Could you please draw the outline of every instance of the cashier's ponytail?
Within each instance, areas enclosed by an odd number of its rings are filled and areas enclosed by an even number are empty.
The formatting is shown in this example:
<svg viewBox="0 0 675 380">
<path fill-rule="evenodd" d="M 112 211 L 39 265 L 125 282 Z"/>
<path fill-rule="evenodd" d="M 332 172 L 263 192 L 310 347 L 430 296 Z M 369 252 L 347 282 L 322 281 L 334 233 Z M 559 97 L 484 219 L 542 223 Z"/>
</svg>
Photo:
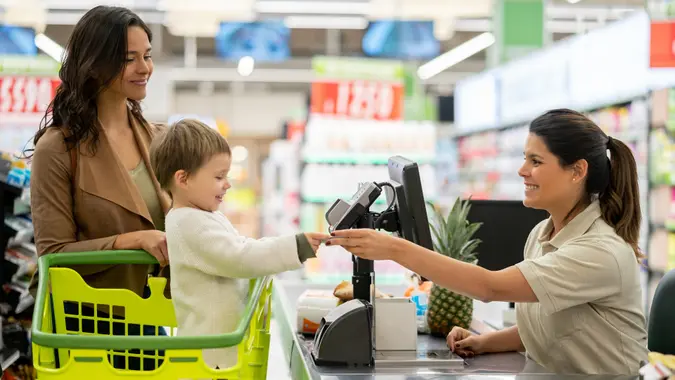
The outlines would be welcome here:
<svg viewBox="0 0 675 380">
<path fill-rule="evenodd" d="M 607 145 L 610 154 L 609 167 L 609 184 L 599 197 L 603 219 L 615 229 L 616 233 L 631 245 L 638 260 L 644 257 L 638 246 L 641 220 L 637 166 L 631 149 L 620 140 L 608 136 Z"/>
<path fill-rule="evenodd" d="M 631 149 L 621 141 L 608 136 L 591 120 L 579 112 L 567 109 L 556 109 L 548 112 L 533 120 L 530 126 L 530 132 L 542 138 L 547 147 L 559 160 L 561 166 L 570 167 L 580 160 L 584 160 L 589 164 L 585 185 L 585 197 L 579 203 L 587 203 L 595 199 L 599 200 L 602 216 L 605 222 L 614 228 L 616 233 L 632 247 L 638 260 L 644 257 L 638 245 L 641 217 L 637 167 Z"/>
</svg>

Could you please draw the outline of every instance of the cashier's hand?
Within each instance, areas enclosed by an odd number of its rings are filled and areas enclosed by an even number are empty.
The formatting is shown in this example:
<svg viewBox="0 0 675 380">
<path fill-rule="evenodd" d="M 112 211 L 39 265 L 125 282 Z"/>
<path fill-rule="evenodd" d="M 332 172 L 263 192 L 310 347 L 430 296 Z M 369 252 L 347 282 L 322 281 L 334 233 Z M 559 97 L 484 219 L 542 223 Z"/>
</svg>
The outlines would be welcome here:
<svg viewBox="0 0 675 380">
<path fill-rule="evenodd" d="M 314 252 L 316 253 L 319 247 L 323 242 L 327 241 L 330 237 L 330 235 L 322 233 L 315 233 L 309 232 L 311 233 L 305 233 L 305 236 L 310 244 Z"/>
<path fill-rule="evenodd" d="M 463 357 L 471 357 L 483 353 L 483 345 L 479 335 L 476 335 L 465 329 L 455 326 L 447 336 L 447 344 L 451 351 Z"/>
<path fill-rule="evenodd" d="M 338 245 L 355 255 L 362 258 L 372 260 L 392 260 L 397 247 L 401 244 L 402 239 L 370 229 L 350 229 L 346 230 L 338 230 L 331 233 L 332 237 L 325 245 Z"/>
</svg>

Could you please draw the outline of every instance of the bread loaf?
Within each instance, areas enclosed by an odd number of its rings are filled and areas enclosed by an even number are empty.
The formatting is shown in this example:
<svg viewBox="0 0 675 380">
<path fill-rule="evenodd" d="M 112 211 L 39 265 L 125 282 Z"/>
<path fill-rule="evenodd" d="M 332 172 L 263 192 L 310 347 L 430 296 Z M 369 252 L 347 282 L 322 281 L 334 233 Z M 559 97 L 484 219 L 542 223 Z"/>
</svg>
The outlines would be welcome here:
<svg viewBox="0 0 675 380">
<path fill-rule="evenodd" d="M 333 295 L 338 298 L 339 298 L 342 303 L 346 302 L 350 300 L 354 299 L 354 293 L 353 284 L 347 281 L 343 281 L 339 284 L 338 284 L 334 290 Z M 391 298 L 391 296 L 382 292 L 375 288 L 375 298 Z M 373 285 L 371 285 L 371 290 L 373 289 Z"/>
</svg>

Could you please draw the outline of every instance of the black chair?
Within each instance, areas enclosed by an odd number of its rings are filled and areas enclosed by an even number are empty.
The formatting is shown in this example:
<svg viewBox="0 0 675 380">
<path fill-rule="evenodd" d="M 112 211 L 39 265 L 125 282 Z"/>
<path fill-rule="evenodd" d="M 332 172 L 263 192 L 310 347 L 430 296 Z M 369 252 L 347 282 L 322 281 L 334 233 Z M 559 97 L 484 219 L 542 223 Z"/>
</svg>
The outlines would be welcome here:
<svg viewBox="0 0 675 380">
<path fill-rule="evenodd" d="M 662 278 L 657 286 L 651 305 L 648 326 L 648 349 L 653 352 L 671 355 L 675 355 L 675 270 L 670 270 Z"/>
</svg>

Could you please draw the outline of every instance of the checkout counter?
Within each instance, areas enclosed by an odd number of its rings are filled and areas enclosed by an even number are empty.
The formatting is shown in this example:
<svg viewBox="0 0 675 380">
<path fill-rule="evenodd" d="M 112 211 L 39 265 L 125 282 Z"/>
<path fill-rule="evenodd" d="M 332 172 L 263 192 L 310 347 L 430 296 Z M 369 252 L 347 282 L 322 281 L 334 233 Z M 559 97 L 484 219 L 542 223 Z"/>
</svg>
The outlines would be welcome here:
<svg viewBox="0 0 675 380">
<path fill-rule="evenodd" d="M 420 334 L 402 350 L 378 350 L 377 333 L 381 337 L 401 331 L 403 335 L 415 337 L 408 329 L 417 331 L 416 324 L 402 323 L 400 329 L 390 327 L 383 335 L 376 327 L 378 303 L 371 288 L 373 269 L 371 261 L 353 257 L 354 271 L 352 279 L 353 299 L 327 311 L 314 335 L 301 334 L 298 330 L 298 302 L 307 290 L 332 292 L 333 287 L 302 283 L 300 278 L 290 279 L 286 276 L 278 276 L 274 283 L 272 310 L 285 359 L 293 379 L 304 380 L 357 380 L 367 379 L 410 380 L 486 377 L 505 379 L 520 377 L 535 378 L 600 378 L 609 376 L 565 376 L 551 373 L 523 354 L 517 352 L 482 355 L 465 359 L 451 353 L 443 338 Z M 337 200 L 327 213 L 326 218 L 332 229 L 363 228 L 383 229 L 430 249 L 432 245 L 417 165 L 401 157 L 392 157 L 389 162 L 389 172 L 392 183 L 364 183 L 350 201 Z M 503 303 L 486 304 L 476 301 L 471 329 L 475 333 L 484 333 L 503 326 L 501 319 L 505 308 Z M 391 187 L 391 192 L 386 194 L 390 205 L 384 213 L 369 213 L 369 207 L 382 192 L 385 186 Z M 399 296 L 404 294 L 405 287 L 377 287 L 381 292 Z M 635 379 L 631 376 L 611 376 L 612 379 Z M 488 212 L 493 221 L 496 213 Z M 504 221 L 513 225 L 511 217 Z M 477 204 L 476 213 L 482 208 Z M 502 243 L 500 251 L 505 249 Z"/>
<path fill-rule="evenodd" d="M 627 380 L 640 378 L 636 376 L 604 376 L 562 375 L 551 373 L 520 352 L 480 355 L 473 358 L 463 359 L 453 355 L 459 362 L 454 361 L 448 362 L 430 360 L 424 363 L 412 363 L 406 358 L 397 363 L 395 359 L 385 365 L 377 364 L 371 368 L 333 367 L 317 366 L 311 356 L 313 337 L 299 334 L 297 327 L 297 302 L 302 293 L 309 289 L 333 291 L 331 287 L 304 283 L 296 280 L 275 279 L 274 285 L 272 309 L 281 343 L 285 359 L 293 380 L 364 380 L 368 379 L 395 380 L 467 379 L 481 377 L 505 380 L 512 379 L 545 379 L 572 378 L 580 380 L 597 379 Z M 477 301 L 474 310 L 474 321 L 471 328 L 476 334 L 493 330 L 504 309 L 503 303 L 485 304 Z M 417 339 L 418 355 L 435 354 L 442 357 L 450 353 L 444 339 L 420 334 Z M 382 291 L 394 294 L 403 294 L 404 287 L 382 287 Z"/>
</svg>

